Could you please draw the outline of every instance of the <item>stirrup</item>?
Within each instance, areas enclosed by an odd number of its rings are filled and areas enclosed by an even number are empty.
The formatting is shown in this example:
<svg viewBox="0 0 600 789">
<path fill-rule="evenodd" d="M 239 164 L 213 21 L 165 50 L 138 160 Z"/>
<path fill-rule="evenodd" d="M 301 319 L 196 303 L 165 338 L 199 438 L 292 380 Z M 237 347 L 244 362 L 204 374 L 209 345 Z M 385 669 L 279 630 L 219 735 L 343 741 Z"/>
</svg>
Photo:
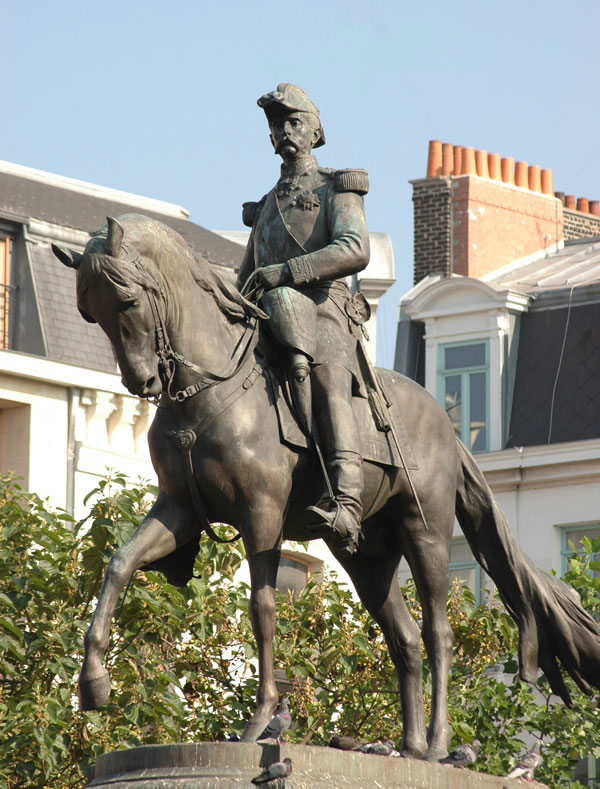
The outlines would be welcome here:
<svg viewBox="0 0 600 789">
<path fill-rule="evenodd" d="M 324 510 L 323 508 L 313 505 L 306 507 L 305 512 L 307 517 L 306 522 L 306 527 L 312 534 L 320 536 L 327 536 L 338 535 L 343 538 L 350 536 L 346 528 L 343 533 L 336 525 L 339 519 L 340 505 L 334 498 L 330 500 L 334 507 L 333 511 Z"/>
</svg>

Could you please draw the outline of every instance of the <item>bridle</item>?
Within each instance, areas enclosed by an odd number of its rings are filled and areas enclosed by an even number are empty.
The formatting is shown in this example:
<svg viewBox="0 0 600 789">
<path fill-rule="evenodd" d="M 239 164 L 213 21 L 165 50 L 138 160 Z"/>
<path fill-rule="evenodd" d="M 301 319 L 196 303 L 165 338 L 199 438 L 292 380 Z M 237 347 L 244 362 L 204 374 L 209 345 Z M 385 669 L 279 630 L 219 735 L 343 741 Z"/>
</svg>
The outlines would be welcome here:
<svg viewBox="0 0 600 789">
<path fill-rule="evenodd" d="M 235 351 L 226 370 L 220 373 L 213 372 L 192 362 L 173 349 L 159 305 L 159 300 L 166 305 L 166 295 L 164 290 L 138 255 L 130 261 L 145 277 L 153 283 L 154 287 L 142 286 L 147 296 L 153 317 L 155 342 L 155 353 L 158 358 L 159 373 L 164 391 L 171 402 L 181 403 L 202 391 L 231 379 L 243 368 L 258 341 L 257 318 L 248 318 L 245 330 L 237 344 Z M 173 391 L 173 386 L 179 364 L 196 373 L 196 381 L 187 387 Z M 158 405 L 158 398 L 147 398 Z"/>
</svg>

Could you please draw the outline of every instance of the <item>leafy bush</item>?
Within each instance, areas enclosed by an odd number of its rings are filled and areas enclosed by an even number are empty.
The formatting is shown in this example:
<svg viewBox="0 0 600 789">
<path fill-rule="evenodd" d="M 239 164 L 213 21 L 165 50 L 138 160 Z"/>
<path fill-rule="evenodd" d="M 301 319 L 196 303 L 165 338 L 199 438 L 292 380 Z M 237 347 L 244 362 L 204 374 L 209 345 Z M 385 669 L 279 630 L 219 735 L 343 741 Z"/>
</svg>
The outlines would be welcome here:
<svg viewBox="0 0 600 789">
<path fill-rule="evenodd" d="M 256 689 L 256 653 L 248 616 L 248 586 L 234 578 L 244 558 L 240 543 L 220 545 L 203 538 L 196 564 L 196 577 L 182 590 L 169 585 L 158 572 L 137 573 L 118 610 L 106 662 L 114 690 L 102 711 L 82 712 L 78 707 L 76 681 L 82 657 L 82 639 L 91 617 L 106 564 L 116 547 L 124 543 L 142 519 L 155 490 L 147 485 L 130 486 L 123 477 L 112 475 L 90 493 L 90 515 L 78 524 L 8 478 L 0 478 L 0 786 L 62 789 L 85 785 L 87 768 L 100 753 L 143 743 L 216 740 L 241 732 L 253 706 Z M 298 599 L 280 596 L 274 660 L 291 681 L 290 702 L 297 725 L 290 735 L 291 741 L 327 744 L 334 731 L 367 740 L 390 735 L 398 743 L 402 734 L 395 677 L 382 636 L 348 589 L 331 574 L 312 580 Z M 543 736 L 548 744 L 539 778 L 553 786 L 566 785 L 578 753 L 600 753 L 597 742 L 600 719 L 596 706 L 579 694 L 574 712 L 550 701 L 546 683 L 540 682 L 541 697 L 518 680 L 501 677 L 492 669 L 499 665 L 515 672 L 516 628 L 494 598 L 478 607 L 469 591 L 454 588 L 447 606 L 455 634 L 455 656 L 450 683 L 450 716 L 457 743 L 477 737 L 483 742 L 480 770 L 502 775 L 522 745 L 519 736 L 524 729 Z M 589 609 L 600 613 L 598 579 L 591 577 L 589 560 L 572 559 L 568 578 L 578 589 Z M 412 583 L 405 588 L 408 603 L 418 620 L 421 612 Z M 428 666 L 425 660 L 425 697 L 429 704 Z M 590 544 L 590 551 L 600 551 L 600 545 Z"/>
</svg>

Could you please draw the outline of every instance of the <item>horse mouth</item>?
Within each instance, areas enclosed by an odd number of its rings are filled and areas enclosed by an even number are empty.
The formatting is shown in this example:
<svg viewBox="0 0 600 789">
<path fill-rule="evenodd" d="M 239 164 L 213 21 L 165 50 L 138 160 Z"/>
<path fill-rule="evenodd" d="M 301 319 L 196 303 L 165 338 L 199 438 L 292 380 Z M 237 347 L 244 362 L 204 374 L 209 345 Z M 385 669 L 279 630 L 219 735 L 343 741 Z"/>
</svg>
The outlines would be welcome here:
<svg viewBox="0 0 600 789">
<path fill-rule="evenodd" d="M 139 397 L 148 399 L 159 396 L 162 392 L 162 383 L 158 375 L 152 375 L 144 381 L 128 381 L 123 375 L 121 381 L 131 394 Z"/>
</svg>

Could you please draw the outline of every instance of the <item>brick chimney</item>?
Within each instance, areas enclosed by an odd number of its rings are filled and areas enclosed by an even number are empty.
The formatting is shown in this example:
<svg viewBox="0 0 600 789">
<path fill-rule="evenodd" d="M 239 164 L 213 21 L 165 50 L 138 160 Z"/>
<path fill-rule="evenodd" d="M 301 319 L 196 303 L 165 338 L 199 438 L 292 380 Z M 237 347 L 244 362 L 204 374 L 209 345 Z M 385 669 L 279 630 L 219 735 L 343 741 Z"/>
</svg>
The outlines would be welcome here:
<svg viewBox="0 0 600 789">
<path fill-rule="evenodd" d="M 446 276 L 457 274 L 478 278 L 513 261 L 554 246 L 565 239 L 600 235 L 600 211 L 598 202 L 579 199 L 553 192 L 552 171 L 483 151 L 436 141 L 430 141 L 426 178 L 412 181 L 414 210 L 414 283 L 429 274 L 440 273 Z"/>
</svg>

